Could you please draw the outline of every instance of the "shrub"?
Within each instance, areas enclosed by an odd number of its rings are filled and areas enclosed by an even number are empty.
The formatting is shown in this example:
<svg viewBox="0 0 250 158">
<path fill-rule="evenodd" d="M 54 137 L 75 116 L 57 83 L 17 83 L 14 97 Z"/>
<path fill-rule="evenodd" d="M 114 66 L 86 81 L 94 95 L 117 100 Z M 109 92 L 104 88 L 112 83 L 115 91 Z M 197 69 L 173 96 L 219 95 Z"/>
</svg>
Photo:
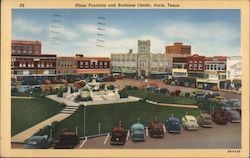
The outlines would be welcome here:
<svg viewBox="0 0 250 158">
<path fill-rule="evenodd" d="M 114 90 L 115 88 L 115 86 L 114 85 L 110 85 L 106 88 L 108 88 L 108 90 Z"/>
<path fill-rule="evenodd" d="M 42 92 L 42 93 L 38 96 L 42 98 L 46 97 L 46 93 Z"/>
<path fill-rule="evenodd" d="M 187 98 L 191 97 L 190 96 L 190 93 L 186 92 L 188 93 L 185 93 L 184 97 Z"/>
<path fill-rule="evenodd" d="M 86 101 L 92 101 L 92 98 L 90 96 L 86 97 L 81 97 L 81 95 L 78 95 L 74 100 L 75 102 Z"/>
<path fill-rule="evenodd" d="M 52 138 L 56 138 L 55 137 L 57 133 L 58 132 L 59 132 L 61 124 L 60 126 L 60 122 L 56 121 L 55 121 L 53 122 L 52 122 L 50 126 L 48 125 L 36 132 L 33 136 L 35 135 L 39 135 L 41 136 L 46 135 L 50 136 L 51 132 L 52 129 Z"/>
<path fill-rule="evenodd" d="M 128 98 L 128 93 L 124 91 L 120 91 L 119 94 L 120 94 L 120 98 Z"/>
</svg>

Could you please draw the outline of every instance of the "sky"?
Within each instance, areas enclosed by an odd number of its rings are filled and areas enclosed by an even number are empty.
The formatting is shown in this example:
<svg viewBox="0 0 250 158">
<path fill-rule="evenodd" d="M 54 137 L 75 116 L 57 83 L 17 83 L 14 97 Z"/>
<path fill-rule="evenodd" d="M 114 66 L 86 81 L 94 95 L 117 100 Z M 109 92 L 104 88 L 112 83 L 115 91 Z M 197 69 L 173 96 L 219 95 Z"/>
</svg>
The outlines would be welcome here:
<svg viewBox="0 0 250 158">
<path fill-rule="evenodd" d="M 111 53 L 126 53 L 131 49 L 136 53 L 138 40 L 151 40 L 151 53 L 165 53 L 165 45 L 173 45 L 174 42 L 181 42 L 184 44 L 192 46 L 192 54 L 196 54 L 210 56 L 219 55 L 232 56 L 241 55 L 240 40 L 240 10 L 236 9 L 145 9 L 12 9 L 12 39 L 21 40 L 37 40 L 42 42 L 42 54 L 56 54 L 59 56 L 73 56 L 76 54 L 83 54 L 86 56 L 104 56 L 109 57 Z"/>
</svg>

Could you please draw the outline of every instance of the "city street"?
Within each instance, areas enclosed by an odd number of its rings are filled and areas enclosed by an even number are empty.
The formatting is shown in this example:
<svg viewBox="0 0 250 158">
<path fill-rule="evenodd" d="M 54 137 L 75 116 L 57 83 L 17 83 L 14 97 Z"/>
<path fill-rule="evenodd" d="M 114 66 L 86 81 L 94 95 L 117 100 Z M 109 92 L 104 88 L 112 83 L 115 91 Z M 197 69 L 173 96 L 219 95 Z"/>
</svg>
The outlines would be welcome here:
<svg viewBox="0 0 250 158">
<path fill-rule="evenodd" d="M 117 80 L 114 82 L 105 82 L 105 84 L 110 85 L 112 84 L 117 86 L 120 90 L 121 89 L 128 85 L 133 86 L 135 86 L 139 88 L 143 86 L 144 85 L 157 85 L 157 86 L 162 88 L 166 88 L 171 91 L 173 91 L 177 90 L 177 89 L 182 91 L 191 92 L 195 90 L 201 90 L 202 92 L 202 89 L 192 88 L 188 87 L 178 86 L 166 85 L 162 80 L 158 79 L 159 80 L 149 79 L 148 82 L 146 82 L 143 80 L 127 79 L 123 79 L 121 80 Z M 216 93 L 220 93 L 225 99 L 239 99 L 241 102 L 241 95 L 236 93 L 230 92 L 216 91 Z"/>
</svg>

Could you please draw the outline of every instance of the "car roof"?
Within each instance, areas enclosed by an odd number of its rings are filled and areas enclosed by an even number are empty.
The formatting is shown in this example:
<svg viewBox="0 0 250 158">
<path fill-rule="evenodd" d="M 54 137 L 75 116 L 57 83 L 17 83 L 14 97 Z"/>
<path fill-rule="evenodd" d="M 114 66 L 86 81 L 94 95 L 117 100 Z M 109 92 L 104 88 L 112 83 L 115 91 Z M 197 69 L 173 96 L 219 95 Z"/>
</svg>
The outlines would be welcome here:
<svg viewBox="0 0 250 158">
<path fill-rule="evenodd" d="M 121 130 L 119 131 L 125 131 L 125 128 L 123 127 L 113 127 L 112 132 L 115 131 Z"/>
<path fill-rule="evenodd" d="M 201 113 L 199 114 L 203 117 L 212 117 L 208 114 L 206 113 Z"/>
<path fill-rule="evenodd" d="M 195 119 L 196 118 L 192 115 L 187 115 L 185 116 L 187 120 Z"/>
<path fill-rule="evenodd" d="M 179 119 L 175 117 L 171 117 L 167 119 L 170 121 L 179 121 Z"/>
<path fill-rule="evenodd" d="M 144 129 L 144 125 L 139 123 L 136 123 L 132 125 L 132 128 L 135 129 Z"/>
</svg>

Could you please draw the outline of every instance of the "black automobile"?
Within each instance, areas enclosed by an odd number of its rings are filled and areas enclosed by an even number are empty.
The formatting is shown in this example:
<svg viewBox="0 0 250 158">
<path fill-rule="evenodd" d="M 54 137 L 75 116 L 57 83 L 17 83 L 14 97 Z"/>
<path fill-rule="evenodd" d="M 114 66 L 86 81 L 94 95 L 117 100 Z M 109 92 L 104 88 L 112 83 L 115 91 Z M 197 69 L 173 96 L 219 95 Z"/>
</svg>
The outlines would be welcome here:
<svg viewBox="0 0 250 158">
<path fill-rule="evenodd" d="M 169 133 L 181 133 L 181 125 L 179 119 L 175 117 L 172 117 L 168 118 L 165 122 L 165 126 L 167 129 Z"/>
<path fill-rule="evenodd" d="M 54 147 L 54 149 L 72 149 L 77 145 L 79 144 L 80 140 L 80 138 L 73 132 L 63 132 L 60 137 L 59 140 L 60 141 L 56 143 Z"/>
<path fill-rule="evenodd" d="M 46 135 L 44 136 L 33 136 L 31 137 L 27 140 L 25 142 L 24 148 L 29 149 L 46 149 L 50 148 L 53 144 L 53 140 Z"/>
</svg>

